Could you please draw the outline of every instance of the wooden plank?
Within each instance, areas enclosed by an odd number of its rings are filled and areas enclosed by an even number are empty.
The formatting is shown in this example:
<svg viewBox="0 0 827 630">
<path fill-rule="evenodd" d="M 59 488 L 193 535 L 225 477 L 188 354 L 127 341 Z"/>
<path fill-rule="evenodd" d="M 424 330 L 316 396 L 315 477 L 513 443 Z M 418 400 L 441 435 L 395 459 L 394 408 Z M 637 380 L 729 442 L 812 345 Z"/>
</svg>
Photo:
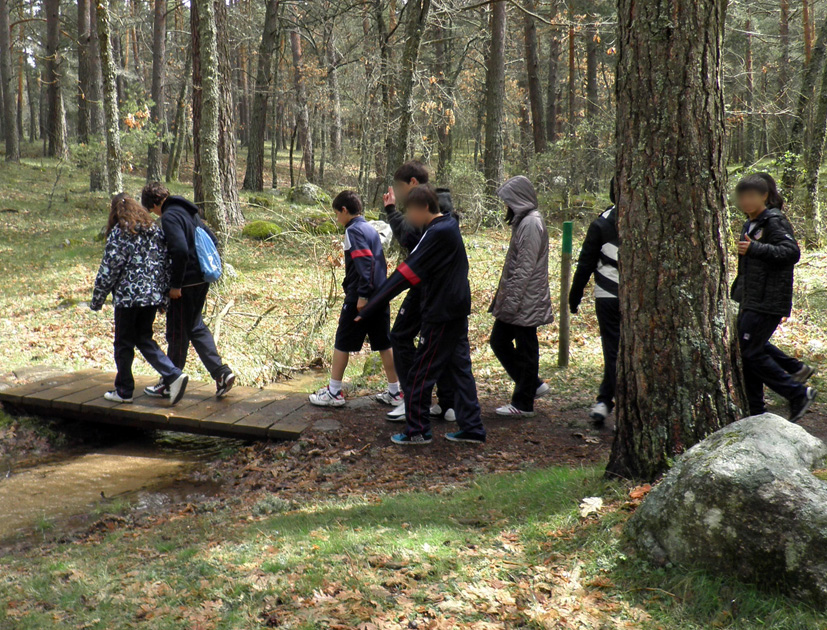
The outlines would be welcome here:
<svg viewBox="0 0 827 630">
<path fill-rule="evenodd" d="M 128 415 L 132 419 L 141 419 L 147 410 L 148 403 L 155 407 L 168 408 L 168 401 L 163 399 L 157 399 L 143 395 L 143 389 L 148 386 L 157 382 L 157 377 L 140 375 L 135 378 L 135 394 L 133 398 L 133 403 L 122 404 L 105 400 L 102 394 L 98 397 L 82 403 L 82 413 L 87 414 L 95 413 L 105 415 L 117 415 L 121 414 Z M 109 391 L 113 389 L 115 385 L 111 385 Z"/>
<path fill-rule="evenodd" d="M 219 430 L 225 432 L 229 429 L 228 425 L 232 425 L 273 402 L 275 397 L 280 395 L 276 392 L 265 390 L 257 390 L 257 392 L 238 401 L 232 402 L 220 410 L 200 420 L 198 424 L 202 429 Z"/>
<path fill-rule="evenodd" d="M 21 403 L 28 407 L 34 406 L 37 407 L 50 408 L 54 400 L 112 381 L 113 375 L 99 372 L 90 377 L 75 381 L 68 382 L 61 385 L 27 395 L 22 399 Z"/>
<path fill-rule="evenodd" d="M 295 395 L 280 400 L 276 400 L 234 423 L 234 427 L 241 433 L 266 437 L 270 427 L 305 405 L 306 399 L 303 395 Z"/>
<path fill-rule="evenodd" d="M 31 383 L 11 388 L 0 392 L 0 400 L 6 402 L 14 404 L 19 403 L 24 396 L 42 391 L 67 383 L 83 379 L 99 373 L 97 370 L 89 369 L 52 377 Z"/>
<path fill-rule="evenodd" d="M 273 439 L 288 440 L 297 439 L 310 424 L 310 420 L 306 418 L 306 412 L 302 413 L 297 412 L 288 416 L 269 427 L 267 437 Z"/>
<path fill-rule="evenodd" d="M 112 379 L 94 387 L 83 390 L 54 400 L 52 404 L 52 409 L 76 412 L 83 411 L 83 404 L 102 398 L 105 393 L 114 389 L 114 375 L 112 375 Z M 116 403 L 108 403 L 113 406 Z"/>
<path fill-rule="evenodd" d="M 175 410 L 171 417 L 178 423 L 180 423 L 184 426 L 197 426 L 200 421 L 217 413 L 222 412 L 228 409 L 242 401 L 257 395 L 263 390 L 257 388 L 237 387 L 231 391 L 229 395 L 221 399 L 217 399 L 213 396 L 207 398 L 195 405 Z"/>
</svg>

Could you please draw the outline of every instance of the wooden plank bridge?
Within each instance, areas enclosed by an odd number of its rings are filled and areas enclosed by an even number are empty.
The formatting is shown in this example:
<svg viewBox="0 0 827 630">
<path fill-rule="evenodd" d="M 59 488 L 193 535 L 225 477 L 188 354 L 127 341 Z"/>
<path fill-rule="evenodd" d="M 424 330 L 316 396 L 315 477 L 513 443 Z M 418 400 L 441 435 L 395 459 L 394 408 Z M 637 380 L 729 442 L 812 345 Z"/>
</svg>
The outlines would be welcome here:
<svg viewBox="0 0 827 630">
<path fill-rule="evenodd" d="M 113 389 L 114 374 L 92 369 L 48 377 L 0 391 L 0 402 L 11 412 L 20 411 L 31 414 L 143 428 L 168 430 L 246 439 L 258 438 L 295 439 L 310 425 L 314 415 L 305 395 L 245 387 L 236 387 L 222 400 L 215 399 L 215 384 L 190 381 L 185 395 L 176 406 L 170 408 L 168 400 L 150 397 L 143 394 L 144 387 L 157 382 L 157 377 L 136 376 L 135 398 L 132 404 L 119 404 L 103 400 L 104 393 Z"/>
</svg>

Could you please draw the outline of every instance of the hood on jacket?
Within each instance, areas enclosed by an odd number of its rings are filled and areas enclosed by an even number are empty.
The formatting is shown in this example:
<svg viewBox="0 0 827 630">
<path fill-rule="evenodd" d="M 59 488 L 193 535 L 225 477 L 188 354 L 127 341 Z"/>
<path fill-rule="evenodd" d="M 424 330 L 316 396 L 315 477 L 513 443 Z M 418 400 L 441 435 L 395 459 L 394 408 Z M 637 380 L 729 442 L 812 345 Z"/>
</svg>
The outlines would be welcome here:
<svg viewBox="0 0 827 630">
<path fill-rule="evenodd" d="M 161 210 L 162 214 L 171 206 L 178 206 L 183 208 L 191 215 L 200 215 L 200 210 L 194 203 L 183 197 L 179 196 L 170 196 L 165 199 Z"/>
<path fill-rule="evenodd" d="M 534 188 L 530 180 L 524 176 L 515 176 L 504 183 L 496 193 L 500 198 L 513 212 L 516 219 L 520 219 L 529 212 L 538 208 L 537 196 Z"/>
</svg>

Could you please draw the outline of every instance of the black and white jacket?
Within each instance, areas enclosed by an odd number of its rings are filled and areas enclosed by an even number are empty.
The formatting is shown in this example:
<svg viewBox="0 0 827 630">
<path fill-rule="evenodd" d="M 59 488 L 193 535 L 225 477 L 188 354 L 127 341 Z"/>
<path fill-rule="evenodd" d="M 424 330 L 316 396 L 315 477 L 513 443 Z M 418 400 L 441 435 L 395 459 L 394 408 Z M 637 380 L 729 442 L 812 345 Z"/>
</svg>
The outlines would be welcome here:
<svg viewBox="0 0 827 630">
<path fill-rule="evenodd" d="M 167 250 L 161 229 L 154 225 L 147 228 L 139 228 L 135 234 L 123 231 L 119 226 L 115 226 L 108 235 L 102 260 L 96 279 L 90 306 L 91 310 L 101 310 L 108 294 L 112 293 L 114 306 L 118 308 L 161 306 L 166 304 L 169 284 L 169 271 L 167 261 Z"/>
<path fill-rule="evenodd" d="M 590 226 L 581 250 L 577 267 L 572 283 L 569 298 L 570 307 L 574 312 L 578 308 L 589 280 L 594 274 L 595 283 L 594 294 L 596 299 L 618 299 L 619 289 L 618 256 L 619 240 L 617 228 L 617 207 L 612 206 L 595 219 Z"/>
</svg>

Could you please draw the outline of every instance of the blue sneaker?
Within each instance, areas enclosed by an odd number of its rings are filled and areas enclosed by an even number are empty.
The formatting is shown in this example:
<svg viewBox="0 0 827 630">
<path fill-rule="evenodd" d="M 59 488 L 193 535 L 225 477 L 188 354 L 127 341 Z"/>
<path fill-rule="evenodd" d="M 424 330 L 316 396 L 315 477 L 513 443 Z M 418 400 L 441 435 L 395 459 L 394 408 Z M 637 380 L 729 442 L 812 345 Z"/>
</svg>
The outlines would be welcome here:
<svg viewBox="0 0 827 630">
<path fill-rule="evenodd" d="M 391 441 L 395 444 L 400 445 L 422 445 L 432 443 L 432 433 L 420 434 L 410 436 L 404 433 L 399 434 L 396 434 L 391 437 Z"/>
<path fill-rule="evenodd" d="M 485 435 L 476 434 L 464 431 L 458 431 L 460 432 L 447 433 L 445 436 L 448 441 L 472 443 L 480 444 L 485 443 L 486 439 Z"/>
</svg>

